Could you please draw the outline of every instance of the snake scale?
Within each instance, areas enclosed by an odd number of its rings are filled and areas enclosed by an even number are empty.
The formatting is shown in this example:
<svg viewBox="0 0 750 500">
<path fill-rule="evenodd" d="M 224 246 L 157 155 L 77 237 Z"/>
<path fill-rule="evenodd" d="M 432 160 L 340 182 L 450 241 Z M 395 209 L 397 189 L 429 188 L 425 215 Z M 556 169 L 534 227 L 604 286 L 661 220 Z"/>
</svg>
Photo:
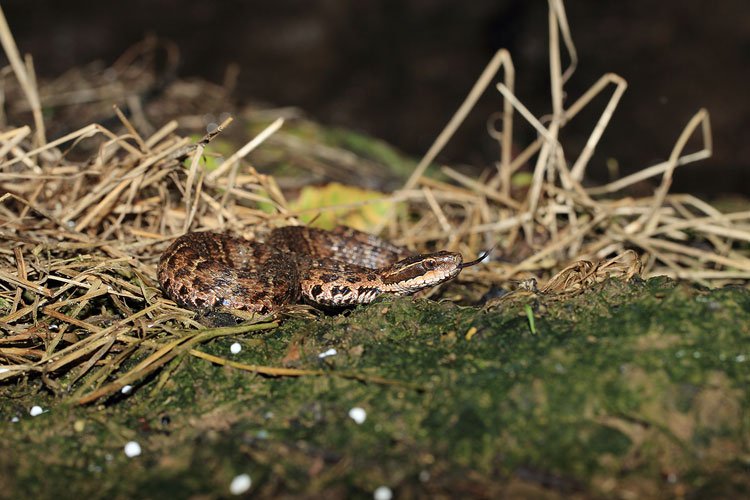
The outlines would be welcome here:
<svg viewBox="0 0 750 500">
<path fill-rule="evenodd" d="M 158 280 L 166 295 L 180 305 L 198 311 L 208 311 L 224 309 L 245 311 L 262 314 L 273 314 L 285 305 L 297 303 L 304 299 L 311 302 L 328 306 L 340 306 L 368 303 L 382 293 L 408 295 L 456 277 L 464 267 L 478 263 L 484 257 L 465 264 L 460 253 L 441 251 L 434 253 L 415 255 L 403 248 L 381 240 L 369 234 L 343 227 L 330 231 L 302 226 L 287 226 L 275 229 L 261 242 L 242 239 L 223 234 L 204 232 L 188 233 L 176 239 L 161 256 L 158 266 Z"/>
</svg>

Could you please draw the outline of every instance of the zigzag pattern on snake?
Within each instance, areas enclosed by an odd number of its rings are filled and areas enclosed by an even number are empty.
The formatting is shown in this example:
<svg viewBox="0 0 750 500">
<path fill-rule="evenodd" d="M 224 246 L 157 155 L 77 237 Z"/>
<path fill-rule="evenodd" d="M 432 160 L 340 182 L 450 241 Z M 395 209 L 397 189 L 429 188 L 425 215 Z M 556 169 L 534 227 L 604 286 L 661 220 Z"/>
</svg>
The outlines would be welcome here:
<svg viewBox="0 0 750 500">
<path fill-rule="evenodd" d="M 460 253 L 442 251 L 428 254 L 414 255 L 405 249 L 381 240 L 371 235 L 343 227 L 330 231 L 302 226 L 289 226 L 274 229 L 263 242 L 252 241 L 217 233 L 199 232 L 186 234 L 176 239 L 162 255 L 158 265 L 158 279 L 166 295 L 182 306 L 199 311 L 227 309 L 242 310 L 262 314 L 271 314 L 288 304 L 298 303 L 302 299 L 322 305 L 337 306 L 366 303 L 383 293 L 407 295 L 455 278 L 464 267 L 475 264 L 482 259 L 465 264 Z"/>
</svg>

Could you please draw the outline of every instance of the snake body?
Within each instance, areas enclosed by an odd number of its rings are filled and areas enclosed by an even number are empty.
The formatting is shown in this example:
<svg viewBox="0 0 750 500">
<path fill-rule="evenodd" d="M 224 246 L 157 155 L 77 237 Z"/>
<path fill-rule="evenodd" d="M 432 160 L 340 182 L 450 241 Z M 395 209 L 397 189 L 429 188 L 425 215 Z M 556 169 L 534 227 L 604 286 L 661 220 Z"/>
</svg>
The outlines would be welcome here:
<svg viewBox="0 0 750 500">
<path fill-rule="evenodd" d="M 298 303 L 302 299 L 322 305 L 337 306 L 368 303 L 382 293 L 408 295 L 456 277 L 462 269 L 479 261 L 464 264 L 461 253 L 443 251 L 434 253 L 415 255 L 405 249 L 381 240 L 371 235 L 347 228 L 330 231 L 302 226 L 289 226 L 274 229 L 263 242 L 242 239 L 223 234 L 203 232 L 189 233 L 176 239 L 162 255 L 158 265 L 158 280 L 166 295 L 182 306 L 198 311 L 231 309 L 271 315 L 287 304 Z"/>
</svg>

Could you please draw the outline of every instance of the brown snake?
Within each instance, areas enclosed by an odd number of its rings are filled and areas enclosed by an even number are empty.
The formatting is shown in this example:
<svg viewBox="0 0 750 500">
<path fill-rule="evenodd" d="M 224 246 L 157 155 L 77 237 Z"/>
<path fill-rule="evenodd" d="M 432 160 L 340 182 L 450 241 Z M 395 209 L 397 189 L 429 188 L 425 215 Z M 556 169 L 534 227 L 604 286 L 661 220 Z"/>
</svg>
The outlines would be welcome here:
<svg viewBox="0 0 750 500">
<path fill-rule="evenodd" d="M 269 314 L 288 304 L 298 303 L 302 298 L 317 304 L 336 306 L 368 303 L 382 293 L 408 295 L 456 277 L 463 268 L 480 262 L 484 256 L 465 264 L 460 253 L 443 251 L 413 256 L 408 250 L 383 241 L 371 235 L 347 228 L 330 231 L 300 226 L 289 226 L 274 229 L 262 243 L 215 233 L 190 233 L 176 239 L 162 255 L 158 265 L 158 279 L 166 295 L 182 306 L 199 311 L 227 309 Z"/>
</svg>

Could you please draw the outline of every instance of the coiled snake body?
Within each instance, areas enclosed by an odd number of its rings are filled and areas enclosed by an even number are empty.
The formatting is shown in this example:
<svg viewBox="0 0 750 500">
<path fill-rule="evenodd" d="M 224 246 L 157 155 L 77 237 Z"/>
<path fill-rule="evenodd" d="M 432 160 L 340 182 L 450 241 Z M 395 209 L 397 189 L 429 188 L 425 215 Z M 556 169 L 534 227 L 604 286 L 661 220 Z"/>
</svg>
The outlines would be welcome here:
<svg viewBox="0 0 750 500">
<path fill-rule="evenodd" d="M 383 241 L 371 235 L 347 228 L 329 231 L 301 226 L 288 226 L 273 230 L 263 243 L 216 233 L 190 233 L 176 239 L 161 257 L 158 266 L 158 278 L 164 292 L 181 306 L 196 310 L 238 309 L 261 314 L 273 313 L 286 304 L 298 303 L 302 298 L 318 304 L 339 306 L 370 302 L 381 293 L 410 294 L 457 277 L 461 269 L 482 260 L 464 263 L 461 253 L 443 251 L 429 254 L 413 255 L 407 250 Z"/>
</svg>

